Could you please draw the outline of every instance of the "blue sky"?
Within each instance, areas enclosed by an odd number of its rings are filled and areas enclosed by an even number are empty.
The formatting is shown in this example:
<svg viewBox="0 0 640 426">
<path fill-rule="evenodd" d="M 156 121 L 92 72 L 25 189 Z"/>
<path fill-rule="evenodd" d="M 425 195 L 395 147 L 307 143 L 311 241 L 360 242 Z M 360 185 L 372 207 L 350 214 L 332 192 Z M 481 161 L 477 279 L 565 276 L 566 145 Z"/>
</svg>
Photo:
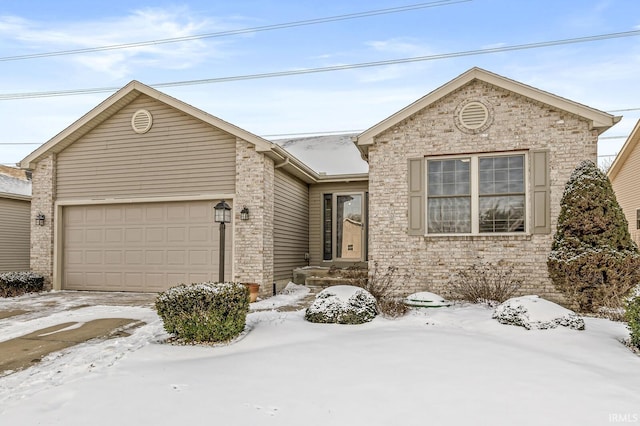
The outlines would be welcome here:
<svg viewBox="0 0 640 426">
<path fill-rule="evenodd" d="M 640 30 L 640 2 L 636 0 L 487 0 L 455 1 L 409 11 L 274 30 L 109 51 L 8 61 L 6 57 L 97 47 L 220 32 L 427 3 L 415 0 L 327 1 L 119 1 L 1 1 L 0 6 L 0 95 L 123 86 L 132 79 L 150 84 L 276 72 L 442 54 Z M 613 114 L 625 116 L 623 121 L 603 135 L 598 147 L 601 155 L 614 155 L 622 145 L 626 136 L 640 117 L 640 35 L 599 41 L 357 69 L 281 77 L 166 88 L 160 90 L 259 135 L 364 130 L 475 65 L 601 110 L 638 109 Z M 104 100 L 110 93 L 71 96 L 0 100 L 0 163 L 14 164 Z"/>
</svg>

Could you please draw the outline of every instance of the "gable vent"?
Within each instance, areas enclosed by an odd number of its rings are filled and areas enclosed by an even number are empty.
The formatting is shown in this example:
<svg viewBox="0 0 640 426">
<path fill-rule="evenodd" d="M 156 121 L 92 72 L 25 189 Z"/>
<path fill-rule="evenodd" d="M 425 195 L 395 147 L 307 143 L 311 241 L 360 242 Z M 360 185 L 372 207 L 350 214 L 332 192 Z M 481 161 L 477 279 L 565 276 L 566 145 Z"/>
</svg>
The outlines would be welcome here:
<svg viewBox="0 0 640 426">
<path fill-rule="evenodd" d="M 143 134 L 149 131 L 152 125 L 153 120 L 150 112 L 146 110 L 142 109 L 135 112 L 132 117 L 131 122 L 132 129 L 139 134 Z"/>
<path fill-rule="evenodd" d="M 459 115 L 460 124 L 470 130 L 475 130 L 480 128 L 486 124 L 489 117 L 489 113 L 485 105 L 479 102 L 471 102 L 467 104 L 460 110 Z"/>
</svg>

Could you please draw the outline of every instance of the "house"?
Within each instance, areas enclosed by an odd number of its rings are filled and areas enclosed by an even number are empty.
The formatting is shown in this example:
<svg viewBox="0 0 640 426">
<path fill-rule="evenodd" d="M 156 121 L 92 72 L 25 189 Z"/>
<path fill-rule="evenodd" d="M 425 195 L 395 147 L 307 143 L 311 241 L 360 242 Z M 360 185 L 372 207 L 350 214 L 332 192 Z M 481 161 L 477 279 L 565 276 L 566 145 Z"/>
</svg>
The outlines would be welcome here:
<svg viewBox="0 0 640 426">
<path fill-rule="evenodd" d="M 160 291 L 179 283 L 218 280 L 220 255 L 219 226 L 214 222 L 213 207 L 224 199 L 232 209 L 232 218 L 224 242 L 224 280 L 260 283 L 263 294 L 271 292 L 274 281 L 281 287 L 291 279 L 293 269 L 326 259 L 331 265 L 333 258 L 321 245 L 321 201 L 327 210 L 347 191 L 358 191 L 361 207 L 367 187 L 367 174 L 321 176 L 277 145 L 134 80 L 25 158 L 19 165 L 33 172 L 32 216 L 40 211 L 45 217 L 43 224 L 32 226 L 32 269 L 44 275 L 46 284 L 54 289 L 129 291 Z M 335 235 L 329 219 L 324 235 Z M 318 193 L 335 195 L 325 203 Z"/>
<path fill-rule="evenodd" d="M 454 271 L 469 268 L 479 260 L 511 267 L 524 282 L 523 292 L 561 301 L 547 274 L 546 261 L 552 242 L 565 183 L 579 162 L 587 159 L 596 162 L 598 136 L 620 120 L 616 117 L 478 68 L 473 68 L 360 134 L 355 142 L 369 164 L 369 237 L 368 250 L 369 260 L 377 263 L 382 270 L 393 265 L 412 275 L 403 283 L 405 292 L 427 289 L 447 295 L 447 284 Z"/>
<path fill-rule="evenodd" d="M 626 141 L 609 169 L 607 174 L 611 182 L 618 201 L 624 213 L 629 225 L 629 229 L 632 239 L 640 246 L 640 143 L 640 120 L 639 120 Z"/>
<path fill-rule="evenodd" d="M 45 275 L 52 288 L 141 291 L 159 291 L 177 283 L 218 279 L 219 229 L 213 218 L 213 206 L 223 199 L 231 206 L 233 215 L 225 241 L 225 280 L 260 283 L 262 294 L 270 293 L 273 282 L 280 286 L 290 280 L 293 269 L 308 266 L 364 266 L 373 261 L 381 267 L 395 266 L 412 274 L 399 291 L 425 290 L 443 291 L 453 270 L 472 265 L 477 259 L 512 264 L 527 283 L 526 292 L 557 296 L 546 274 L 546 262 L 563 188 L 573 168 L 583 159 L 596 159 L 598 135 L 615 124 L 619 118 L 497 75 L 475 67 L 352 139 L 369 166 L 369 173 L 329 175 L 316 172 L 281 147 L 134 80 L 24 159 L 19 165 L 33 171 L 32 212 L 44 212 L 44 226 L 32 226 L 32 269 Z"/>
<path fill-rule="evenodd" d="M 26 173 L 22 170 L 0 165 L 0 272 L 25 271 L 30 270 L 30 226 L 31 222 L 30 205 L 31 183 Z"/>
</svg>

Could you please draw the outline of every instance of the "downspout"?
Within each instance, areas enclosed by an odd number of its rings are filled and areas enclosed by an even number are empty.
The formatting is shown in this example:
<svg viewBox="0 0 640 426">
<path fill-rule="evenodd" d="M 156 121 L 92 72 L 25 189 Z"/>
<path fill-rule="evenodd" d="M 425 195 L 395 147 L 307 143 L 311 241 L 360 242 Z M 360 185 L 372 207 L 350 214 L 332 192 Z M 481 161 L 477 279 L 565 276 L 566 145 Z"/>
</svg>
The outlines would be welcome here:
<svg viewBox="0 0 640 426">
<path fill-rule="evenodd" d="M 284 161 L 281 163 L 275 165 L 274 168 L 277 169 L 278 169 L 287 165 L 290 164 L 290 157 L 285 157 Z"/>
</svg>

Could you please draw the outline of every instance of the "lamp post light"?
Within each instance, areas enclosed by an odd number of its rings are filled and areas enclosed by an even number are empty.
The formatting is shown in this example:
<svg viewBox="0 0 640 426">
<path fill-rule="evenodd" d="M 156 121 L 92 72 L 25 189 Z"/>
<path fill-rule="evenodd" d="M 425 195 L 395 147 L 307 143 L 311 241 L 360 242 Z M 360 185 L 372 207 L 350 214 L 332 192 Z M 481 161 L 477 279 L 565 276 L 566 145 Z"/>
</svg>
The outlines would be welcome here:
<svg viewBox="0 0 640 426">
<path fill-rule="evenodd" d="M 214 206 L 214 218 L 215 222 L 220 223 L 220 237 L 219 270 L 219 282 L 224 282 L 224 274 L 225 252 L 225 224 L 231 222 L 231 207 L 224 201 L 226 200 L 222 200 Z"/>
</svg>

